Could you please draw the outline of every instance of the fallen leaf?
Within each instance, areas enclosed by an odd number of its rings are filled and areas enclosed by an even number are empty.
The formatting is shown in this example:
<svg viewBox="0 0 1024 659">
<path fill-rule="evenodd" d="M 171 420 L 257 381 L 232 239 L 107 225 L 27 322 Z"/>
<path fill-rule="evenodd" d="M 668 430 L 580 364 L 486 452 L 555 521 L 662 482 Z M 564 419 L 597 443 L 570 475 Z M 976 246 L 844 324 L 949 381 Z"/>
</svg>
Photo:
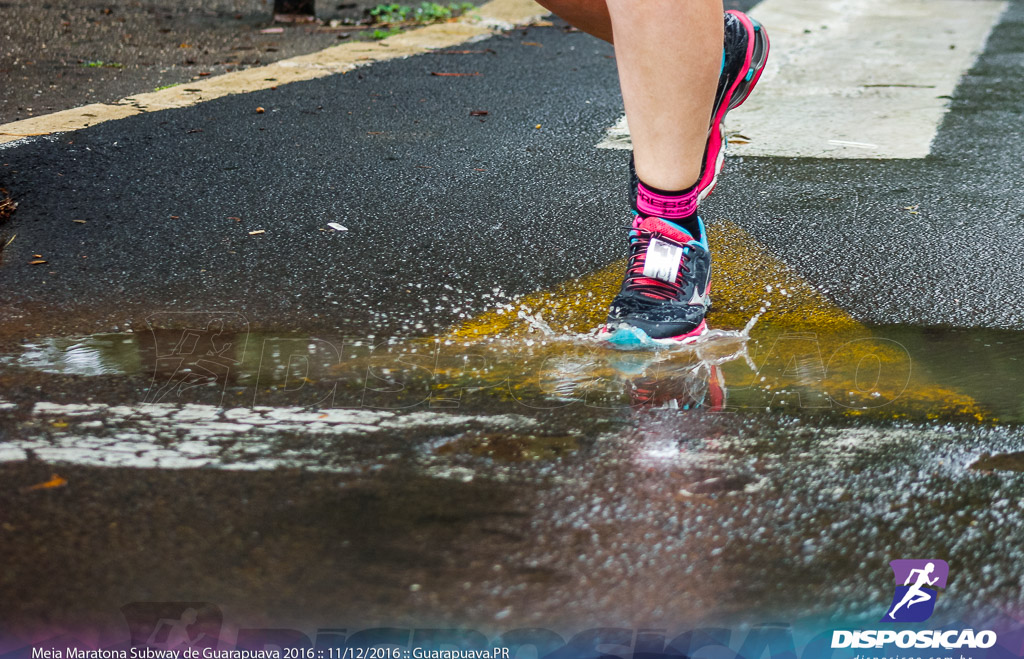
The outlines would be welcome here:
<svg viewBox="0 0 1024 659">
<path fill-rule="evenodd" d="M 6 189 L 0 187 L 0 221 L 9 218 L 17 208 L 18 204 L 11 199 Z"/>
<path fill-rule="evenodd" d="M 262 34 L 280 34 L 284 32 L 284 27 L 271 27 L 269 28 L 261 29 L 259 32 Z"/>
<path fill-rule="evenodd" d="M 265 113 L 265 109 L 261 106 L 260 106 L 255 109 L 256 113 L 259 114 Z"/>
<path fill-rule="evenodd" d="M 242 221 L 242 218 L 233 216 L 230 216 L 226 219 L 237 221 Z"/>
<path fill-rule="evenodd" d="M 465 77 L 482 76 L 479 72 L 468 73 L 450 72 L 431 72 L 431 76 L 446 77 Z"/>
<path fill-rule="evenodd" d="M 77 220 L 71 220 L 75 223 L 84 224 L 87 222 L 85 220 L 75 219 Z"/>
<path fill-rule="evenodd" d="M 384 134 L 383 131 L 371 131 L 367 132 L 367 135 L 380 135 Z"/>
<path fill-rule="evenodd" d="M 536 42 L 529 42 L 523 41 L 525 42 L 521 42 L 521 45 L 528 46 L 543 47 L 543 44 Z"/>
<path fill-rule="evenodd" d="M 42 258 L 42 255 L 40 254 L 34 254 L 32 255 L 36 258 Z"/>
<path fill-rule="evenodd" d="M 256 230 L 254 231 L 247 232 L 251 235 L 257 235 L 264 234 L 266 230 Z"/>
<path fill-rule="evenodd" d="M 67 428 L 69 424 L 67 422 L 63 421 L 54 421 L 50 424 L 56 428 Z"/>
<path fill-rule="evenodd" d="M 57 474 L 52 474 L 51 479 L 45 482 L 39 483 L 28 488 L 29 490 L 52 489 L 66 486 L 68 481 Z"/>
<path fill-rule="evenodd" d="M 543 126 L 541 124 L 537 124 L 536 126 L 535 124 L 535 129 L 539 129 Z"/>
<path fill-rule="evenodd" d="M 472 110 L 474 111 L 470 111 L 470 116 L 488 116 L 489 112 L 488 111 L 480 110 Z"/>
<path fill-rule="evenodd" d="M 338 223 L 330 222 L 332 223 L 328 223 L 328 227 L 329 227 L 337 231 L 347 231 L 346 227 L 341 225 Z"/>
<path fill-rule="evenodd" d="M 46 260 L 40 259 L 35 259 L 37 260 L 30 261 L 29 264 L 35 265 L 42 264 L 46 264 L 47 262 Z"/>
</svg>

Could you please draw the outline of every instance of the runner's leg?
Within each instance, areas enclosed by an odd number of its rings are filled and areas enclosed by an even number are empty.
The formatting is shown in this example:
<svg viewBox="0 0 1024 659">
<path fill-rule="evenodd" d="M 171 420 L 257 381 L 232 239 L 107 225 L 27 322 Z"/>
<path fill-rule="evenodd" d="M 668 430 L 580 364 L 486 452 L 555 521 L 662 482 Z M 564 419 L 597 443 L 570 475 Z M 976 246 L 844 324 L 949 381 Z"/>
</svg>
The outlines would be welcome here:
<svg viewBox="0 0 1024 659">
<path fill-rule="evenodd" d="M 665 191 L 680 191 L 695 183 L 700 173 L 714 96 L 721 70 L 723 31 L 721 0 L 644 0 L 642 11 L 632 0 L 541 0 L 541 4 L 580 29 L 608 41 L 615 41 L 621 86 L 632 137 L 637 174 L 645 184 Z"/>
<path fill-rule="evenodd" d="M 695 184 L 699 176 L 722 62 L 723 25 L 721 0 L 645 0 L 641 11 L 634 0 L 607 0 L 616 44 L 616 58 L 624 103 L 631 134 L 637 175 L 645 185 L 664 191 L 679 192 Z"/>
</svg>

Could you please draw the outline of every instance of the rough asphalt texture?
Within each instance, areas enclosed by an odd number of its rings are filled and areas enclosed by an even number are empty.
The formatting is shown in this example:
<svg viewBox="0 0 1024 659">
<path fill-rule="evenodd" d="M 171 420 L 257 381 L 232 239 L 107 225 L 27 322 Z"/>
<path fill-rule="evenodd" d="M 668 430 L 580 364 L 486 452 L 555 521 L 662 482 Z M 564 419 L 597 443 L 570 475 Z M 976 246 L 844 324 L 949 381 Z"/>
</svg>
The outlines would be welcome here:
<svg viewBox="0 0 1024 659">
<path fill-rule="evenodd" d="M 390 625 L 514 626 L 681 625 L 710 619 L 755 622 L 820 615 L 876 617 L 891 595 L 886 562 L 895 556 L 941 556 L 957 567 L 936 621 L 949 621 L 965 607 L 990 620 L 1022 612 L 1020 428 L 810 421 L 790 417 L 593 409 L 534 410 L 517 407 L 540 431 L 419 432 L 332 441 L 298 432 L 279 436 L 276 453 L 350 458 L 347 473 L 171 471 L 59 466 L 68 487 L 32 490 L 56 469 L 40 459 L 0 466 L 0 591 L 10 594 L 0 609 L 9 629 L 124 629 L 117 608 L 131 601 L 211 600 L 244 624 L 309 627 Z M 153 311 L 215 309 L 242 313 L 254 325 L 313 332 L 430 334 L 499 299 L 587 273 L 623 255 L 624 154 L 592 149 L 621 111 L 610 47 L 557 27 L 515 31 L 472 46 L 481 54 L 432 54 L 270 91 L 108 123 L 81 132 L 0 148 L 0 181 L 22 204 L 2 232 L 17 235 L 0 264 L 0 304 L 6 339 L 137 326 Z M 1016 1 L 997 27 L 985 53 L 957 91 L 931 157 L 919 162 L 847 162 L 764 159 L 731 160 L 707 213 L 742 225 L 859 319 L 876 322 L 1022 328 L 1020 222 L 1020 84 L 1024 75 L 1024 3 Z M 0 440 L 57 436 L 64 417 L 34 417 L 28 396 L 39 386 L 42 399 L 98 397 L 123 404 L 142 399 L 143 379 L 29 375 L 11 370 L 0 381 L 20 402 L 0 420 Z M 79 420 L 109 437 L 137 429 L 86 415 Z M 177 442 L 174 430 L 159 431 L 154 443 Z M 466 77 L 436 77 L 431 72 L 481 73 Z M 29 266 L 35 253 L 49 263 Z"/>
</svg>

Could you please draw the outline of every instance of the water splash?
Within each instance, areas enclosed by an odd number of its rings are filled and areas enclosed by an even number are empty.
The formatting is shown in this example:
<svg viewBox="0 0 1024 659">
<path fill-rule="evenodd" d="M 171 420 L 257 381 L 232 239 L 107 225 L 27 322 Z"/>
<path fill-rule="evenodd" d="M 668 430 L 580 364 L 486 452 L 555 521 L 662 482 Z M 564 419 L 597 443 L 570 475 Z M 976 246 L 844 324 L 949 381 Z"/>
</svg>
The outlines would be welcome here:
<svg viewBox="0 0 1024 659">
<path fill-rule="evenodd" d="M 517 312 L 517 317 L 526 322 L 530 332 L 536 331 L 547 337 L 556 338 L 558 335 L 543 318 L 539 311 L 535 314 L 531 313 L 529 309 L 525 307 L 520 307 Z"/>
</svg>

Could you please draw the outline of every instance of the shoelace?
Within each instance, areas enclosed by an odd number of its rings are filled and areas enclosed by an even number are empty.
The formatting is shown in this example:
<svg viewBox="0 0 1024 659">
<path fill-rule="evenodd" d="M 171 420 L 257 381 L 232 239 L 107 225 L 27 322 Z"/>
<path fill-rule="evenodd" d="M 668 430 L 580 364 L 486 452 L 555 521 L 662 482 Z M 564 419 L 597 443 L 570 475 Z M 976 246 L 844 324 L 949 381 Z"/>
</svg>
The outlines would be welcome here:
<svg viewBox="0 0 1024 659">
<path fill-rule="evenodd" d="M 687 243 L 681 243 L 658 232 L 649 232 L 630 227 L 631 234 L 636 234 L 630 245 L 629 263 L 625 279 L 625 290 L 636 292 L 651 298 L 659 300 L 677 300 L 685 274 L 690 272 L 688 262 L 693 248 Z M 643 272 L 646 260 L 646 253 L 651 241 L 655 238 L 683 248 L 683 253 L 675 284 L 644 276 Z"/>
</svg>

